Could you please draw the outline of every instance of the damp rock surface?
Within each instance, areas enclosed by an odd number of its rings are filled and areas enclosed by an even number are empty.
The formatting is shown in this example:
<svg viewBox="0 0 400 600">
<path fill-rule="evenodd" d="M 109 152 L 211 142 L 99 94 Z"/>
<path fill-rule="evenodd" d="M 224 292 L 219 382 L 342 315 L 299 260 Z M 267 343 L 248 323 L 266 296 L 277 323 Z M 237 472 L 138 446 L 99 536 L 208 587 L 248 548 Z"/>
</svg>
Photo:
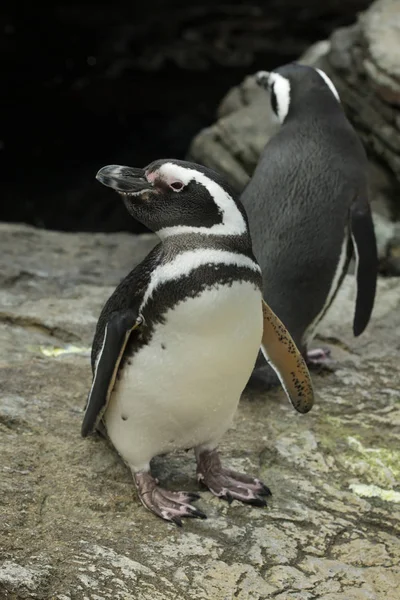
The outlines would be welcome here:
<svg viewBox="0 0 400 600">
<path fill-rule="evenodd" d="M 353 279 L 350 275 L 318 342 L 331 347 L 335 372 L 312 373 L 317 397 L 312 411 L 306 415 L 295 414 L 280 390 L 244 395 L 232 429 L 225 435 L 220 449 L 226 464 L 258 475 L 274 492 L 267 509 L 250 508 L 235 502 L 230 506 L 203 490 L 198 505 L 209 517 L 204 521 L 187 521 L 181 530 L 156 518 L 138 502 L 130 474 L 112 448 L 100 437 L 80 438 L 82 411 L 91 381 L 89 349 L 97 316 L 105 300 L 123 275 L 148 252 L 155 238 L 126 235 L 62 234 L 13 225 L 0 225 L 2 290 L 0 308 L 0 598 L 7 600 L 234 600 L 316 600 L 394 600 L 400 586 L 400 379 L 398 364 L 400 345 L 400 280 L 381 278 L 373 320 L 364 335 L 355 340 L 351 334 Z M 162 483 L 173 489 L 198 490 L 193 453 L 180 452 L 154 460 L 154 471 Z"/>
</svg>

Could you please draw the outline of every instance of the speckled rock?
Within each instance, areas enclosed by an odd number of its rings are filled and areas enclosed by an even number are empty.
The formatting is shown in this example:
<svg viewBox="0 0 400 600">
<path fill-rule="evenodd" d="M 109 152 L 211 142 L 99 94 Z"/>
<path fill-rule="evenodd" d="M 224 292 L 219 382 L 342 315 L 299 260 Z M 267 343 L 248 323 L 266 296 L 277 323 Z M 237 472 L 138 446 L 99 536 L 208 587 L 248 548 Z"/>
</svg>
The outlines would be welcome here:
<svg viewBox="0 0 400 600">
<path fill-rule="evenodd" d="M 80 423 L 90 381 L 89 346 L 100 307 L 118 281 L 154 244 L 154 237 L 138 238 L 127 235 L 58 234 L 20 226 L 0 225 L 2 292 L 0 310 L 0 598 L 6 600 L 263 600 L 271 598 L 282 600 L 394 600 L 400 585 L 400 381 L 398 362 L 400 346 L 400 282 L 396 279 L 380 279 L 378 298 L 371 325 L 357 341 L 351 336 L 353 278 L 349 276 L 325 328 L 336 364 L 335 372 L 313 375 L 317 395 L 316 404 L 308 415 L 295 414 L 279 389 L 267 395 L 253 393 L 243 397 L 233 428 L 226 435 L 220 448 L 227 464 L 257 473 L 274 491 L 268 508 L 256 509 L 235 502 L 230 506 L 204 491 L 198 505 L 209 515 L 206 521 L 188 521 L 181 530 L 154 517 L 138 503 L 129 473 L 111 447 L 102 438 L 80 439 Z M 180 452 L 155 460 L 156 475 L 172 488 L 197 489 L 193 453 Z"/>
</svg>

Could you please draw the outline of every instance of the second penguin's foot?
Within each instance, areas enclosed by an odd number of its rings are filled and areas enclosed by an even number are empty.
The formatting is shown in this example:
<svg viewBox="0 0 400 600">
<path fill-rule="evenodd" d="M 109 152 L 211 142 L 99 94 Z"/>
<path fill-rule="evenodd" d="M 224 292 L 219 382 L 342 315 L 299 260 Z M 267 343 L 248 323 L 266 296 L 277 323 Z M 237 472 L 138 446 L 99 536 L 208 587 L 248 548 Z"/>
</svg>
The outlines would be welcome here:
<svg viewBox="0 0 400 600">
<path fill-rule="evenodd" d="M 157 480 L 153 478 L 150 472 L 139 472 L 133 474 L 139 497 L 143 505 L 152 512 L 165 520 L 174 522 L 177 526 L 182 526 L 182 518 L 197 518 L 206 519 L 206 514 L 190 504 L 201 497 L 195 493 L 169 491 L 158 486 Z"/>
<path fill-rule="evenodd" d="M 319 368 L 323 368 L 331 370 L 334 363 L 331 357 L 331 350 L 328 348 L 315 348 L 317 349 L 308 350 L 306 353 L 306 362 L 309 367 Z"/>
<path fill-rule="evenodd" d="M 258 479 L 222 467 L 218 452 L 215 450 L 202 450 L 196 451 L 197 467 L 197 476 L 199 481 L 205 486 L 215 495 L 226 500 L 230 503 L 235 499 L 245 503 L 257 506 L 265 506 L 266 502 L 265 497 L 271 495 L 270 490 Z"/>
</svg>

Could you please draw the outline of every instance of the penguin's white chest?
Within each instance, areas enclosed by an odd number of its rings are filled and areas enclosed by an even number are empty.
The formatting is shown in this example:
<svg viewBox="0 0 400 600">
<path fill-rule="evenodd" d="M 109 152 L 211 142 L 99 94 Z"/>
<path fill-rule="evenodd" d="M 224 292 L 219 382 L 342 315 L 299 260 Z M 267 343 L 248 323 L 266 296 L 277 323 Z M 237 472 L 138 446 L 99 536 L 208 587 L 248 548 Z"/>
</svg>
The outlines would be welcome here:
<svg viewBox="0 0 400 600">
<path fill-rule="evenodd" d="M 261 292 L 251 282 L 238 281 L 228 285 L 216 285 L 193 298 L 187 298 L 164 314 L 164 323 L 157 325 L 149 344 L 133 356 L 131 365 L 126 364 L 113 392 L 104 418 L 109 437 L 125 461 L 135 470 L 146 469 L 152 457 L 178 448 L 189 448 L 208 443 L 215 444 L 230 425 L 242 392 L 252 372 L 261 343 L 262 323 Z"/>
</svg>

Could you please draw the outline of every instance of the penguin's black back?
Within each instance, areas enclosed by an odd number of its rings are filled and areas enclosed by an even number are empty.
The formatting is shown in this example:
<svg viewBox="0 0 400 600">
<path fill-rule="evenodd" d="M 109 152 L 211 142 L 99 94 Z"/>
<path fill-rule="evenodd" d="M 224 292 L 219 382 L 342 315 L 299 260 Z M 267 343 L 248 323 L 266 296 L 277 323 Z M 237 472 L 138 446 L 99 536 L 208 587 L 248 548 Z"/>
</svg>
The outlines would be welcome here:
<svg viewBox="0 0 400 600">
<path fill-rule="evenodd" d="M 304 331 L 320 312 L 330 290 L 343 245 L 345 229 L 348 225 L 350 207 L 357 193 L 366 194 L 366 181 L 367 159 L 361 143 L 333 95 L 328 118 L 323 106 L 310 106 L 309 112 L 299 116 L 295 114 L 284 123 L 280 130 L 268 143 L 261 156 L 253 176 L 240 198 L 247 212 L 253 244 L 254 253 L 262 269 L 264 286 L 264 298 L 287 326 L 296 343 L 301 347 Z"/>
</svg>

